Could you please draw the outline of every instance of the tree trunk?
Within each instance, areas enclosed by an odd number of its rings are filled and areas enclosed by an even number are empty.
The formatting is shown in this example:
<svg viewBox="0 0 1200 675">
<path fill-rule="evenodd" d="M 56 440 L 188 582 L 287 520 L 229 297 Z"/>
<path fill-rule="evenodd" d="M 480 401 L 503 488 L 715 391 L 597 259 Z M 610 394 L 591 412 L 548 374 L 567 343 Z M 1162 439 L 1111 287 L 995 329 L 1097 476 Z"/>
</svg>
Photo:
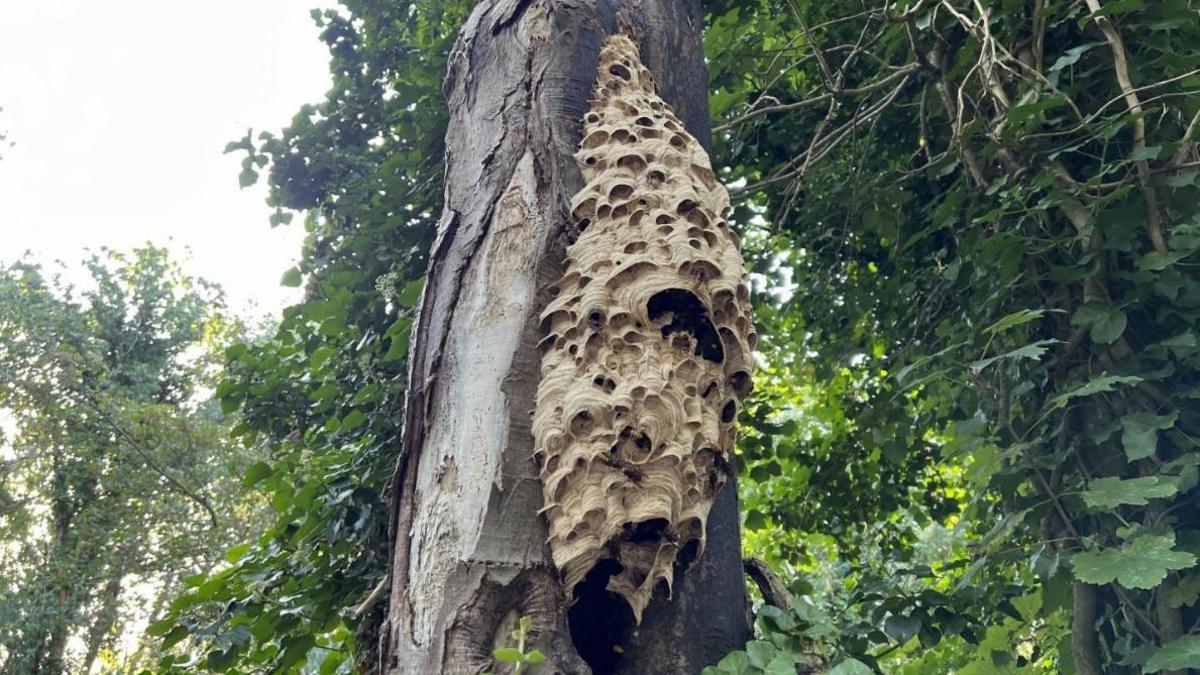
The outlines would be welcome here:
<svg viewBox="0 0 1200 675">
<path fill-rule="evenodd" d="M 531 644 L 546 654 L 547 662 L 524 673 L 695 673 L 749 639 L 749 625 L 739 539 L 736 488 L 731 478 L 718 492 L 707 521 L 704 555 L 689 565 L 676 565 L 672 598 L 655 597 L 637 625 L 628 607 L 615 595 L 585 579 L 567 599 L 561 577 L 551 562 L 531 422 L 539 380 L 539 315 L 549 299 L 549 286 L 562 274 L 567 243 L 573 234 L 568 205 L 584 183 L 574 158 L 597 73 L 600 49 L 607 36 L 623 32 L 634 40 L 660 91 L 690 133 L 707 145 L 710 132 L 701 37 L 702 17 L 698 0 L 483 0 L 468 19 L 452 52 L 445 89 L 451 113 L 447 136 L 445 207 L 433 252 L 412 347 L 410 382 L 400 460 L 392 489 L 394 523 L 388 620 L 382 631 L 379 668 L 381 673 L 443 673 L 508 672 L 490 657 L 523 615 L 532 619 Z"/>
<path fill-rule="evenodd" d="M 90 673 L 101 648 L 115 625 L 118 618 L 118 614 L 122 577 L 118 575 L 112 577 L 100 592 L 97 607 L 85 638 L 87 650 L 79 672 L 85 674 Z"/>
</svg>

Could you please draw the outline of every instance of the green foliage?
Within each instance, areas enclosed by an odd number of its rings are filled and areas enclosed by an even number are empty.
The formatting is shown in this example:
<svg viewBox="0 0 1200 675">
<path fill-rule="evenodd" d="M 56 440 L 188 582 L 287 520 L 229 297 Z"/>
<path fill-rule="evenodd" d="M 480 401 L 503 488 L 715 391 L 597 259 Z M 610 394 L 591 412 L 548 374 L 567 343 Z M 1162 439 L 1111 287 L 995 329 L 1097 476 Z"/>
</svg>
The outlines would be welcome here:
<svg viewBox="0 0 1200 675">
<path fill-rule="evenodd" d="M 526 644 L 530 637 L 531 619 L 527 617 L 521 617 L 516 628 L 510 632 L 510 638 L 515 646 L 498 648 L 493 651 L 493 659 L 499 663 L 512 664 L 511 674 L 519 675 L 526 666 L 535 666 L 545 662 L 546 658 L 544 653 L 536 648 L 526 652 Z"/>
<path fill-rule="evenodd" d="M 1188 635 L 1173 641 L 1156 650 L 1147 660 L 1143 669 L 1144 673 L 1153 673 L 1168 669 L 1200 668 L 1200 636 L 1194 635 Z"/>
<path fill-rule="evenodd" d="M 1152 589 L 1161 584 L 1170 571 L 1190 568 L 1197 563 L 1196 555 L 1174 549 L 1175 542 L 1172 536 L 1143 535 L 1119 547 L 1079 553 L 1073 556 L 1071 561 L 1076 578 L 1094 584 L 1106 584 L 1115 581 L 1128 589 Z"/>
<path fill-rule="evenodd" d="M 1102 1 L 1100 11 L 1060 0 L 1034 3 L 898 2 L 883 9 L 807 1 L 713 0 L 705 3 L 717 162 L 736 199 L 734 212 L 754 274 L 763 367 L 756 375 L 756 394 L 742 419 L 744 538 L 747 550 L 791 576 L 792 591 L 829 610 L 806 637 L 824 646 L 835 662 L 844 655 L 882 672 L 1072 672 L 1071 579 L 1100 584 L 1098 620 L 1077 628 L 1107 673 L 1142 663 L 1160 646 L 1200 629 L 1193 614 L 1162 612 L 1159 603 L 1190 607 L 1196 602 L 1194 502 L 1200 421 L 1192 406 L 1200 362 L 1193 331 L 1200 301 L 1196 127 L 1200 16 L 1188 2 Z"/>
<path fill-rule="evenodd" d="M 270 501 L 274 521 L 217 572 L 195 579 L 191 588 L 172 603 L 159 626 L 164 642 L 178 645 L 160 664 L 160 671 L 239 671 L 263 668 L 295 673 L 307 665 L 323 673 L 349 667 L 375 645 L 382 601 L 359 616 L 350 612 L 386 574 L 388 509 L 383 492 L 394 467 L 406 378 L 408 340 L 440 202 L 445 109 L 440 90 L 448 50 L 471 2 L 344 0 L 340 9 L 312 12 L 329 51 L 333 86 L 321 104 L 303 106 L 282 134 L 263 133 L 228 144 L 227 152 L 243 153 L 243 186 L 267 173 L 273 226 L 292 221 L 292 212 L 301 212 L 307 233 L 302 261 L 282 274 L 282 285 L 305 287 L 305 301 L 285 310 L 275 335 L 264 343 L 236 345 L 227 349 L 225 376 L 216 391 L 223 410 L 240 420 L 231 433 L 245 447 L 268 457 L 247 469 L 242 482 Z"/>
<path fill-rule="evenodd" d="M 0 443 L 0 583 L 0 669 L 9 672 L 87 672 L 104 647 L 181 585 L 181 578 L 212 567 L 220 558 L 222 547 L 247 535 L 258 523 L 255 500 L 243 497 L 236 480 L 250 458 L 228 445 L 226 423 L 206 394 L 218 369 L 214 354 L 236 326 L 225 321 L 220 290 L 184 275 L 163 250 L 147 246 L 127 256 L 112 252 L 91 256 L 83 265 L 88 281 L 79 289 L 64 281 L 67 270 L 51 270 L 23 261 L 0 271 L 0 409 L 9 415 L 11 435 Z"/>
</svg>

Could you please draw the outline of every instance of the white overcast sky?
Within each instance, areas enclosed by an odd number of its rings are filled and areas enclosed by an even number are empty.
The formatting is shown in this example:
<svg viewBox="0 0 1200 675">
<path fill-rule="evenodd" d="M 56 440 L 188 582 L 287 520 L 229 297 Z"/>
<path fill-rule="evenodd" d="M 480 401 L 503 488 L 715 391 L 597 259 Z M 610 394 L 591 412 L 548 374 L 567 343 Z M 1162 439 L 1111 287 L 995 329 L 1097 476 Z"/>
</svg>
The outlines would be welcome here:
<svg viewBox="0 0 1200 675">
<path fill-rule="evenodd" d="M 248 128 L 279 130 L 303 102 L 319 102 L 328 87 L 327 54 L 309 15 L 311 7 L 332 5 L 331 0 L 105 0 L 0 0 L 0 127 L 17 146 L 0 151 L 0 264 L 9 264 L 29 248 L 44 260 L 78 261 L 87 247 L 131 248 L 150 240 L 185 256 L 187 270 L 224 285 L 234 309 L 245 314 L 273 313 L 298 297 L 297 290 L 279 287 L 280 276 L 299 256 L 302 228 L 298 218 L 292 225 L 270 229 L 262 184 L 240 191 L 237 181 L 240 158 L 221 154 L 226 143 L 241 137 Z"/>
</svg>

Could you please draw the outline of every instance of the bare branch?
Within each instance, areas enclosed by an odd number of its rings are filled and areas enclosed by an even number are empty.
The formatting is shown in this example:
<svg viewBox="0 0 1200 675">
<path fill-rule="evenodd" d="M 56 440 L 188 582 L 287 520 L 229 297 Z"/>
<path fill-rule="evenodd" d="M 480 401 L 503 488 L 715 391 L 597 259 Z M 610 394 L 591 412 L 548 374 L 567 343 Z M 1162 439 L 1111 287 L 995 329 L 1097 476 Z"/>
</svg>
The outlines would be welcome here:
<svg viewBox="0 0 1200 675">
<path fill-rule="evenodd" d="M 1143 109 L 1139 98 L 1130 78 L 1127 55 L 1121 36 L 1113 23 L 1106 17 L 1097 17 L 1095 21 L 1109 45 L 1113 56 L 1115 74 L 1128 109 L 1133 119 L 1133 154 L 1139 157 L 1145 150 L 1145 120 L 1141 113 Z M 1161 216 L 1159 212 L 1157 197 L 1150 183 L 1150 172 L 1147 160 L 1140 159 L 1135 162 L 1138 175 L 1139 186 L 1147 205 L 1147 219 L 1146 226 L 1152 245 L 1156 252 L 1164 254 L 1168 251 L 1161 229 Z M 1099 0 L 1086 0 L 1086 4 L 1093 14 L 1098 13 L 1102 8 Z"/>
</svg>

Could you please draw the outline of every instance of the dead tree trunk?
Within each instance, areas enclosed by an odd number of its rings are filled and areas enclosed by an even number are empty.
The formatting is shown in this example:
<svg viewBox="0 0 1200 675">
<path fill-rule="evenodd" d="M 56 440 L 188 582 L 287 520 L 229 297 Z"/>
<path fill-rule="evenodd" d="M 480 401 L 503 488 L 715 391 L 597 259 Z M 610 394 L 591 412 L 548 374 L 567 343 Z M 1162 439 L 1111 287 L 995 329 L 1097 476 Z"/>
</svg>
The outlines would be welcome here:
<svg viewBox="0 0 1200 675">
<path fill-rule="evenodd" d="M 583 580 L 569 599 L 551 559 L 531 423 L 539 381 L 539 315 L 548 303 L 550 286 L 563 273 L 566 247 L 575 234 L 569 212 L 572 198 L 585 184 L 574 158 L 596 78 L 601 48 L 607 36 L 624 32 L 635 41 L 661 95 L 693 136 L 706 145 L 710 134 L 698 0 L 483 0 L 466 23 L 452 52 L 445 87 L 450 113 L 447 141 L 445 205 L 414 337 L 401 457 L 392 491 L 394 515 L 390 600 L 380 648 L 381 673 L 475 673 L 487 669 L 506 672 L 490 658 L 522 615 L 532 619 L 532 643 L 549 657 L 534 673 L 694 673 L 745 642 L 749 634 L 734 480 L 718 488 L 707 523 L 704 555 L 676 565 L 672 597 L 655 597 L 637 625 L 627 603 L 605 589 L 604 578 Z"/>
</svg>

